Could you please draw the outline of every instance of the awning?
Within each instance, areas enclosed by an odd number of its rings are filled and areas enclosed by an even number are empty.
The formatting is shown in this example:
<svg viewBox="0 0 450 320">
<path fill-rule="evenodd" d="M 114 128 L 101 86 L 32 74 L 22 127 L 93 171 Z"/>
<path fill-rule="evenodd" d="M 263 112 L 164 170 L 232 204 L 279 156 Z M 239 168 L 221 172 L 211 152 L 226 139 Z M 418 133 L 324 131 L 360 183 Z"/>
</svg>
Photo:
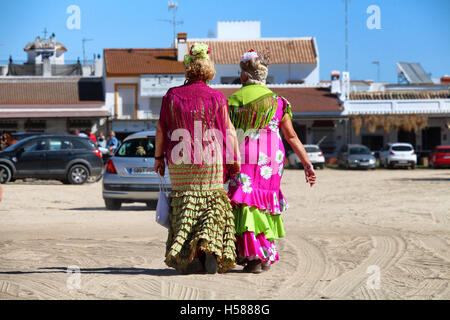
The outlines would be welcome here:
<svg viewBox="0 0 450 320">
<path fill-rule="evenodd" d="M 88 117 L 107 117 L 111 114 L 105 109 L 104 105 L 0 105 L 0 119 L 34 118 L 62 118 L 75 117 L 79 118 Z"/>
</svg>

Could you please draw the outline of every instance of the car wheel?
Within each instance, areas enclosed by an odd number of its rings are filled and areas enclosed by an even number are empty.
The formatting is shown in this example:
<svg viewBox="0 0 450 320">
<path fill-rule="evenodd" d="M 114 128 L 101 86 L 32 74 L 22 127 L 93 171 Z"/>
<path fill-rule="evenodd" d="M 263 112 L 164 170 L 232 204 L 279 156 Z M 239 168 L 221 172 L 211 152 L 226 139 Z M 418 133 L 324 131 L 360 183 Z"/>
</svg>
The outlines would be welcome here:
<svg viewBox="0 0 450 320">
<path fill-rule="evenodd" d="M 2 164 L 1 166 L 0 164 L 0 184 L 5 184 L 7 183 L 11 180 L 12 176 L 10 168 L 7 166 Z"/>
<path fill-rule="evenodd" d="M 148 209 L 152 210 L 156 210 L 157 204 L 157 200 L 153 200 L 146 202 L 146 205 Z"/>
<path fill-rule="evenodd" d="M 89 170 L 83 165 L 75 165 L 70 168 L 68 173 L 67 180 L 72 184 L 79 184 L 79 185 L 83 184 L 88 180 L 89 176 Z"/>
<path fill-rule="evenodd" d="M 411 167 L 412 170 L 416 169 L 415 168 L 415 164 L 412 164 Z"/>
<path fill-rule="evenodd" d="M 122 203 L 120 200 L 114 199 L 104 199 L 105 205 L 108 210 L 120 210 Z"/>
</svg>

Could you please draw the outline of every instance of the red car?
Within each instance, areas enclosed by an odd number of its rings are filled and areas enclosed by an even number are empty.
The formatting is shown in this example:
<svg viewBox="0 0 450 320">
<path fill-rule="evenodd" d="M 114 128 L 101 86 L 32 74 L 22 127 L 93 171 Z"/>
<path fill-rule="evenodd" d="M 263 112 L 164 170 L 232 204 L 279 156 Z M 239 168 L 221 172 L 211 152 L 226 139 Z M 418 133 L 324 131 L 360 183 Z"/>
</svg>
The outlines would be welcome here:
<svg viewBox="0 0 450 320">
<path fill-rule="evenodd" d="M 448 166 L 450 167 L 450 146 L 436 146 L 435 150 L 431 153 L 429 155 L 429 163 L 430 167 L 435 168 L 439 167 Z"/>
</svg>

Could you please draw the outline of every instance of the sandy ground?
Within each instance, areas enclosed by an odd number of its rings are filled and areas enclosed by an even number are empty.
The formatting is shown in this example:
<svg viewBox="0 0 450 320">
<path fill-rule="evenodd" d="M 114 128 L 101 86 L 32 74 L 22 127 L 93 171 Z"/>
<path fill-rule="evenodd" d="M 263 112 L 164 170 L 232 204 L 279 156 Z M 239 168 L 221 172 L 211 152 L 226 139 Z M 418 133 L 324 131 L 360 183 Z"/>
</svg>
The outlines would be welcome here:
<svg viewBox="0 0 450 320">
<path fill-rule="evenodd" d="M 163 264 L 166 230 L 154 222 L 155 211 L 148 211 L 143 204 L 128 204 L 117 212 L 105 210 L 101 194 L 101 182 L 79 186 L 63 185 L 58 182 L 17 182 L 4 186 L 3 200 L 0 204 L 0 299 L 450 299 L 450 170 L 398 170 L 354 171 L 327 169 L 318 172 L 318 183 L 313 189 L 305 184 L 302 170 L 285 170 L 282 187 L 291 207 L 285 215 L 286 237 L 278 241 L 280 259 L 269 272 L 257 275 L 243 273 L 240 265 L 228 273 L 220 275 L 180 275 Z M 81 274 L 67 272 L 79 266 Z"/>
</svg>

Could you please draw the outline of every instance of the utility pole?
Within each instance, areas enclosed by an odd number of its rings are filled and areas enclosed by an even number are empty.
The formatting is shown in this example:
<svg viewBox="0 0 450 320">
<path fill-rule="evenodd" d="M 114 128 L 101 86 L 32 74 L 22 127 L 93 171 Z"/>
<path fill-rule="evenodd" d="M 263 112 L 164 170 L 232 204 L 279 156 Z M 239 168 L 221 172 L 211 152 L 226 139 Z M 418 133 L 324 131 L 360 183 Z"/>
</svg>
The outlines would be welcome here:
<svg viewBox="0 0 450 320">
<path fill-rule="evenodd" d="M 349 72 L 348 65 L 348 4 L 350 0 L 344 0 L 345 4 L 345 71 Z"/>
<path fill-rule="evenodd" d="M 173 28 L 173 34 L 174 44 L 177 37 L 176 30 L 176 26 L 185 23 L 182 21 L 177 21 L 176 18 L 176 12 L 178 7 L 178 3 L 175 1 L 168 1 L 168 8 L 169 12 L 171 9 L 173 12 L 173 18 L 172 20 L 164 19 L 157 19 L 160 21 L 168 22 L 172 24 Z"/>
<path fill-rule="evenodd" d="M 82 41 L 83 58 L 83 65 L 86 65 L 85 48 L 85 42 L 90 41 L 94 40 L 93 39 L 89 39 L 83 38 Z"/>
</svg>

